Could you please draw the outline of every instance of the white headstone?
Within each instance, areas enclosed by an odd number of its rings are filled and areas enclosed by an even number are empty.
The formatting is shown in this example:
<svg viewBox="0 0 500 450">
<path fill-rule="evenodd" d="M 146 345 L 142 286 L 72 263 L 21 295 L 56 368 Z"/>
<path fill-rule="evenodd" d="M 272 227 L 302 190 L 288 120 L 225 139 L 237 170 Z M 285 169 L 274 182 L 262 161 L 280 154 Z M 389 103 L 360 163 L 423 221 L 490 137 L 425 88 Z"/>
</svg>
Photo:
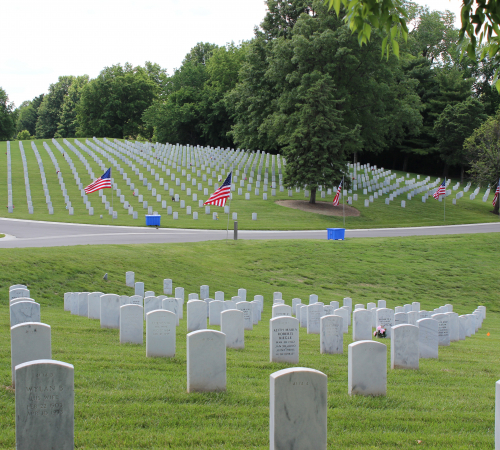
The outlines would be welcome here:
<svg viewBox="0 0 500 450">
<path fill-rule="evenodd" d="M 348 347 L 348 391 L 349 395 L 380 396 L 385 396 L 387 387 L 387 348 L 384 344 L 374 341 L 360 341 L 352 343 Z"/>
<path fill-rule="evenodd" d="M 459 317 L 458 313 L 453 312 L 444 313 L 449 317 L 449 332 L 450 342 L 455 342 L 459 341 Z"/>
<path fill-rule="evenodd" d="M 135 287 L 135 273 L 132 271 L 127 271 L 126 274 L 126 286 L 131 287 Z"/>
<path fill-rule="evenodd" d="M 272 308 L 272 318 L 282 316 L 292 316 L 292 309 L 290 306 L 282 304 L 283 305 L 274 305 Z"/>
<path fill-rule="evenodd" d="M 395 369 L 399 368 L 404 369 L 419 369 L 419 327 L 414 325 L 402 324 L 401 325 L 397 325 L 392 328 L 391 349 L 391 369 Z"/>
<path fill-rule="evenodd" d="M 333 354 L 343 354 L 343 319 L 341 316 L 333 315 L 325 315 L 320 320 L 320 353 Z"/>
<path fill-rule="evenodd" d="M 32 322 L 41 322 L 40 309 L 40 304 L 32 301 L 21 301 L 16 303 L 15 303 L 10 306 L 10 326 L 12 327 L 21 323 Z"/>
<path fill-rule="evenodd" d="M 100 297 L 105 294 L 101 292 L 93 292 L 88 294 L 88 318 L 91 319 L 95 319 L 99 320 L 100 318 Z"/>
<path fill-rule="evenodd" d="M 105 328 L 118 329 L 120 320 L 120 297 L 115 294 L 105 294 L 100 297 L 100 324 L 101 328 Z"/>
<path fill-rule="evenodd" d="M 309 305 L 313 304 L 318 302 L 318 295 L 315 294 L 311 294 L 309 297 Z"/>
<path fill-rule="evenodd" d="M 120 322 L 119 326 L 120 332 L 120 344 L 129 343 L 143 345 L 143 330 L 144 326 L 143 311 L 143 307 L 139 305 L 124 305 L 120 307 Z"/>
<path fill-rule="evenodd" d="M 52 359 L 51 346 L 51 328 L 49 325 L 37 322 L 25 322 L 11 327 L 11 369 L 13 386 L 15 387 L 15 366 L 30 361 L 42 359 Z"/>
<path fill-rule="evenodd" d="M 353 312 L 353 341 L 370 340 L 372 339 L 372 311 L 364 309 L 358 309 Z"/>
<path fill-rule="evenodd" d="M 17 366 L 15 371 L 16 383 L 15 401 L 16 405 L 16 449 L 74 449 L 74 369 L 72 365 L 54 360 L 42 359 L 23 363 Z"/>
<path fill-rule="evenodd" d="M 135 295 L 139 295 L 143 297 L 145 297 L 144 287 L 144 283 L 142 282 L 136 282 L 135 285 Z"/>
<path fill-rule="evenodd" d="M 238 295 L 241 299 L 242 301 L 246 301 L 246 289 L 238 289 Z"/>
<path fill-rule="evenodd" d="M 338 316 L 342 317 L 343 321 L 343 333 L 348 333 L 348 317 L 349 313 L 347 309 L 341 308 L 337 308 L 339 309 L 334 310 L 334 315 L 338 315 Z"/>
<path fill-rule="evenodd" d="M 190 332 L 194 331 L 207 329 L 206 303 L 202 300 L 190 300 L 187 304 L 187 331 Z"/>
<path fill-rule="evenodd" d="M 224 300 L 224 292 L 222 291 L 216 291 L 215 294 L 215 300 L 225 301 Z"/>
<path fill-rule="evenodd" d="M 146 357 L 175 357 L 176 343 L 176 328 L 177 318 L 175 314 L 169 311 L 163 310 L 155 310 L 146 314 Z"/>
<path fill-rule="evenodd" d="M 438 323 L 436 320 L 429 318 L 426 318 L 417 320 L 417 324 L 419 328 L 419 358 L 429 358 L 438 359 Z"/>
<path fill-rule="evenodd" d="M 243 301 L 244 302 L 240 302 L 236 303 L 236 308 L 244 313 L 244 329 L 247 330 L 253 330 L 253 308 L 251 304 L 247 302 Z"/>
<path fill-rule="evenodd" d="M 376 312 L 376 326 L 382 326 L 386 331 L 386 335 L 389 339 L 391 336 L 391 327 L 395 325 L 394 320 L 394 314 L 395 316 L 394 310 L 386 308 L 378 308 Z"/>
<path fill-rule="evenodd" d="M 166 295 L 172 295 L 172 280 L 170 279 L 164 279 L 163 282 L 163 293 Z"/>
<path fill-rule="evenodd" d="M 88 317 L 88 297 L 89 293 L 87 292 L 82 292 L 79 294 L 78 307 L 78 315 L 84 317 Z"/>
<path fill-rule="evenodd" d="M 209 325 L 215 325 L 220 326 L 221 322 L 221 314 L 224 309 L 224 302 L 220 300 L 215 300 L 209 303 Z"/>
<path fill-rule="evenodd" d="M 326 450 L 327 446 L 327 376 L 323 373 L 313 369 L 303 368 L 288 368 L 276 372 L 270 375 L 270 422 L 269 426 L 270 438 L 270 450 L 286 450 L 290 449 L 299 450 Z"/>
<path fill-rule="evenodd" d="M 176 298 L 166 298 L 161 301 L 161 309 L 163 309 L 172 312 L 176 314 L 177 320 L 176 324 L 178 327 L 180 318 L 179 315 L 179 307 L 180 303 L 178 299 Z"/>
<path fill-rule="evenodd" d="M 292 301 L 292 314 L 296 315 L 296 305 L 301 303 L 301 299 L 299 298 L 293 298 Z"/>
<path fill-rule="evenodd" d="M 296 318 L 283 316 L 270 319 L 270 362 L 283 362 L 295 364 L 299 362 L 299 323 Z"/>
<path fill-rule="evenodd" d="M 450 346 L 450 317 L 446 314 L 435 314 L 430 317 L 438 322 L 438 346 Z"/>
<path fill-rule="evenodd" d="M 187 337 L 187 392 L 226 391 L 226 335 L 222 332 L 211 330 L 200 330 L 189 333 Z"/>
<path fill-rule="evenodd" d="M 311 304 L 308 306 L 307 319 L 307 334 L 320 334 L 320 320 L 323 315 L 323 305 L 319 304 Z"/>
<path fill-rule="evenodd" d="M 228 348 L 239 349 L 244 349 L 244 312 L 234 309 L 229 309 L 221 312 L 221 332 L 226 335 L 226 345 Z"/>
<path fill-rule="evenodd" d="M 200 286 L 200 299 L 203 300 L 210 297 L 209 292 L 209 286 L 207 285 L 204 285 Z"/>
</svg>

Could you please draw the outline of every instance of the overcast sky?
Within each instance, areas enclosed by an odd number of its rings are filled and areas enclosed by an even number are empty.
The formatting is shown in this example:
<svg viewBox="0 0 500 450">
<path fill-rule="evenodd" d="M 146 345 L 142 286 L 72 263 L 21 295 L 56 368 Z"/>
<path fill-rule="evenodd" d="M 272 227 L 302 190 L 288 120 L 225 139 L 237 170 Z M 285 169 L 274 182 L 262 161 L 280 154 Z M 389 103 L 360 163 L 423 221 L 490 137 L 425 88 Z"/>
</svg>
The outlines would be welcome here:
<svg viewBox="0 0 500 450">
<path fill-rule="evenodd" d="M 49 84 L 57 82 L 58 76 L 87 74 L 94 79 L 104 67 L 119 63 L 129 62 L 135 65 L 143 65 L 145 61 L 154 62 L 167 69 L 169 74 L 179 67 L 184 57 L 197 42 L 208 42 L 222 45 L 232 41 L 236 43 L 253 38 L 253 28 L 261 23 L 266 11 L 264 0 L 86 0 L 79 2 L 64 0 L 15 0 L 2 2 L 2 23 L 0 27 L 0 41 L 2 45 L 0 64 L 0 85 L 7 93 L 16 106 L 48 91 Z M 449 9 L 458 15 L 462 0 L 416 0 L 421 4 L 428 4 L 433 10 Z"/>
</svg>

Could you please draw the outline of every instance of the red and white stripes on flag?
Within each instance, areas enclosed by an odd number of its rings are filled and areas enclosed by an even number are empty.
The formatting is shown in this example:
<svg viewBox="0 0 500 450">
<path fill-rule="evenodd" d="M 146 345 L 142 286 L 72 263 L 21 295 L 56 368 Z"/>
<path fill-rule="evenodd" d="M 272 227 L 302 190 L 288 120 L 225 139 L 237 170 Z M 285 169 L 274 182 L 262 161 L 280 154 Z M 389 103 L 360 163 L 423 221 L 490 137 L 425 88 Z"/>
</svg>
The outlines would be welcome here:
<svg viewBox="0 0 500 450">
<path fill-rule="evenodd" d="M 213 205 L 222 207 L 225 206 L 227 199 L 230 196 L 232 172 L 230 172 L 228 176 L 222 185 L 211 195 L 207 201 L 205 201 L 204 205 Z"/>
<path fill-rule="evenodd" d="M 495 192 L 495 193 L 492 204 L 493 204 L 494 207 L 496 203 L 500 194 L 500 178 Z"/>
<path fill-rule="evenodd" d="M 338 189 L 335 196 L 333 200 L 333 206 L 338 206 L 339 204 L 339 200 L 342 188 L 342 180 L 339 185 Z"/>
<path fill-rule="evenodd" d="M 110 188 L 112 187 L 111 180 L 111 168 L 109 168 L 102 176 L 89 185 L 84 189 L 86 194 L 92 193 L 99 190 L 106 188 Z"/>
<path fill-rule="evenodd" d="M 447 179 L 445 179 L 434 194 L 433 193 L 433 197 L 438 200 L 440 196 L 446 194 L 446 183 L 445 185 L 446 180 Z"/>
</svg>

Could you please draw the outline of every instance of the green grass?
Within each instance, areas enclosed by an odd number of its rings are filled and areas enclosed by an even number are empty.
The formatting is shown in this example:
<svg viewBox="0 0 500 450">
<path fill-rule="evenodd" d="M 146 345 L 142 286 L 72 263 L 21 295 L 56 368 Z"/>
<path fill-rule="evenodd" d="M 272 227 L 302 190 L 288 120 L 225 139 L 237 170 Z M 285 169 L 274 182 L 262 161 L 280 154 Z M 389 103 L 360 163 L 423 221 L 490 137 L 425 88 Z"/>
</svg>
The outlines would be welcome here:
<svg viewBox="0 0 500 450">
<path fill-rule="evenodd" d="M 344 355 L 320 355 L 319 336 L 300 331 L 300 366 L 317 369 L 328 375 L 328 449 L 404 449 L 417 447 L 443 449 L 493 448 L 494 436 L 494 384 L 499 379 L 498 356 L 500 329 L 500 307 L 498 299 L 498 234 L 435 237 L 359 239 L 342 241 L 247 241 L 186 244 L 102 246 L 1 250 L 0 295 L 3 300 L 0 307 L 0 448 L 15 448 L 14 392 L 10 388 L 9 318 L 6 300 L 9 284 L 27 283 L 33 297 L 42 304 L 42 321 L 52 326 L 52 358 L 75 365 L 75 448 L 190 448 L 214 449 L 269 448 L 269 374 L 291 365 L 269 363 L 268 323 L 273 291 L 281 291 L 288 305 L 294 296 L 306 300 L 314 292 L 324 303 L 350 296 L 356 304 L 385 298 L 389 308 L 419 300 L 423 310 L 450 303 L 459 314 L 472 312 L 480 303 L 488 308 L 483 327 L 475 336 L 439 349 L 439 360 L 421 360 L 419 371 L 388 370 L 387 397 L 350 397 L 347 393 L 347 349 L 352 333 L 344 335 Z M 186 394 L 186 318 L 177 329 L 177 353 L 174 359 L 145 358 L 145 346 L 119 345 L 118 330 L 102 330 L 97 322 L 63 312 L 63 293 L 67 291 L 98 291 L 131 294 L 133 289 L 124 286 L 126 270 L 136 271 L 136 281 L 145 281 L 145 288 L 161 293 L 163 278 L 172 278 L 174 286 L 184 286 L 186 294 L 199 291 L 199 285 L 209 284 L 211 294 L 220 289 L 229 297 L 242 287 L 247 288 L 247 299 L 262 293 L 266 307 L 260 324 L 245 333 L 245 350 L 227 350 L 227 392 Z M 386 345 L 390 362 L 390 340 L 381 340 Z M 108 272 L 109 282 L 102 281 L 103 272 Z"/>
<path fill-rule="evenodd" d="M 0 217 L 82 223 L 145 226 L 144 216 L 146 212 L 116 170 L 113 175 L 126 200 L 139 212 L 139 219 L 135 220 L 123 209 L 118 197 L 114 196 L 114 207 L 119 217 L 114 221 L 105 209 L 97 192 L 89 195 L 94 211 L 94 216 L 88 215 L 68 164 L 51 141 L 47 141 L 58 161 L 75 214 L 71 217 L 66 210 L 54 167 L 41 141 L 37 139 L 36 144 L 44 164 L 47 181 L 54 208 L 54 215 L 49 215 L 45 203 L 39 169 L 30 141 L 23 141 L 28 164 L 34 208 L 34 214 L 28 214 L 24 184 L 24 176 L 18 142 L 11 142 L 14 213 L 7 213 L 7 203 L 0 211 Z M 484 187 L 474 201 L 469 200 L 469 194 L 475 189 L 473 184 L 471 190 L 453 206 L 449 197 L 446 203 L 446 222 L 443 213 L 443 203 L 430 198 L 423 204 L 419 195 L 406 203 L 406 208 L 400 208 L 401 200 L 406 200 L 406 195 L 399 196 L 389 205 L 385 204 L 385 196 L 376 200 L 367 208 L 363 207 L 366 196 L 362 194 L 362 187 L 357 191 L 359 198 L 353 205 L 360 211 L 360 217 L 346 217 L 345 228 L 366 228 L 445 225 L 468 223 L 499 222 L 499 217 L 491 213 L 492 192 L 486 202 L 482 202 Z M 333 217 L 299 211 L 275 204 L 275 200 L 290 199 L 286 191 L 272 197 L 270 187 L 267 201 L 262 200 L 262 186 L 258 198 L 251 192 L 251 200 L 246 200 L 235 192 L 231 204 L 231 212 L 238 212 L 238 229 L 277 229 L 281 230 L 320 229 L 343 226 L 343 217 Z M 227 218 L 222 208 L 212 207 L 211 212 L 218 212 L 220 220 L 215 220 L 187 196 L 165 173 L 160 176 L 192 207 L 192 212 L 197 211 L 199 219 L 194 221 L 177 202 L 172 202 L 169 195 L 157 181 L 141 167 L 142 172 L 172 208 L 179 213 L 179 219 L 175 220 L 166 213 L 146 189 L 129 167 L 122 166 L 144 198 L 162 215 L 162 227 L 180 228 L 225 229 L 227 225 Z M 59 140 L 72 159 L 84 186 L 92 181 L 80 160 Z M 6 162 L 0 165 L 0 197 L 7 199 L 7 173 Z M 85 153 L 81 151 L 91 165 L 96 177 L 102 174 L 100 167 Z M 197 193 L 199 200 L 208 197 L 186 182 L 186 186 L 192 188 L 192 193 Z M 304 199 L 304 192 L 294 192 L 292 199 Z M 6 142 L 0 142 L 0 155 L 6 152 Z M 331 202 L 334 195 L 327 195 L 325 199 L 317 200 Z M 253 212 L 257 213 L 258 221 L 250 220 Z M 205 181 L 202 186 L 213 192 Z M 175 172 L 182 182 L 187 180 Z M 109 200 L 110 190 L 104 190 Z M 109 162 L 103 157 L 104 163 L 109 166 Z M 453 186 L 458 180 L 452 180 Z M 83 144 L 86 139 L 79 139 Z M 396 172 L 400 176 L 406 174 Z M 411 174 L 412 179 L 417 174 Z"/>
</svg>

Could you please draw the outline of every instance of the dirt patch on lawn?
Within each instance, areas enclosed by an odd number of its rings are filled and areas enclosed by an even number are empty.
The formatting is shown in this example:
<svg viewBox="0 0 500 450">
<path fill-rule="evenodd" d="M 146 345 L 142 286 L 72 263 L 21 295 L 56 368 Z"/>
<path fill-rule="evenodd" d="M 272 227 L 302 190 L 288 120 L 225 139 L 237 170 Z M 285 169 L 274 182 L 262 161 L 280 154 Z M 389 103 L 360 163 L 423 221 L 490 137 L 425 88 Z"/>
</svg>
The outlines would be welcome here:
<svg viewBox="0 0 500 450">
<path fill-rule="evenodd" d="M 302 211 L 315 213 L 330 216 L 342 216 L 344 210 L 345 216 L 359 216 L 360 212 L 355 208 L 348 205 L 343 205 L 335 206 L 330 202 L 317 201 L 315 204 L 311 204 L 306 200 L 280 200 L 275 202 L 276 204 L 294 209 L 298 209 Z"/>
</svg>

